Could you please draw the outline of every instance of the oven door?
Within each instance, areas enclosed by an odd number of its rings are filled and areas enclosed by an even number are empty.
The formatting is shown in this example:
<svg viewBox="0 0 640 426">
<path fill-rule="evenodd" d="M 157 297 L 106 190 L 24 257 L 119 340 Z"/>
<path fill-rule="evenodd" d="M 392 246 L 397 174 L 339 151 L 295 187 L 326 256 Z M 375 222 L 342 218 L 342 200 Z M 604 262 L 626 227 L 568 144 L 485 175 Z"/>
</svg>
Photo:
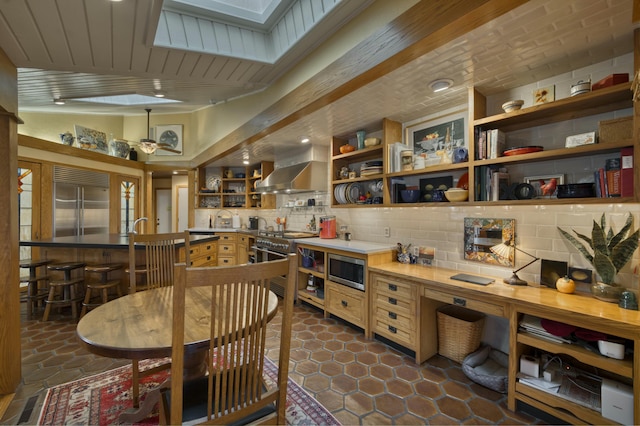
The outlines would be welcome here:
<svg viewBox="0 0 640 426">
<path fill-rule="evenodd" d="M 269 250 L 263 247 L 255 247 L 255 258 L 257 263 L 261 262 L 265 262 L 277 260 L 285 258 L 287 254 L 280 253 Z M 270 286 L 270 290 L 280 297 L 284 297 L 284 290 L 286 283 L 286 275 L 281 277 L 276 277 L 271 279 Z M 294 301 L 298 300 L 297 299 L 297 286 L 294 293 Z"/>
<path fill-rule="evenodd" d="M 286 254 L 276 252 L 272 251 L 267 248 L 254 246 L 253 248 L 255 253 L 255 263 L 258 263 L 282 259 L 286 257 Z"/>
</svg>

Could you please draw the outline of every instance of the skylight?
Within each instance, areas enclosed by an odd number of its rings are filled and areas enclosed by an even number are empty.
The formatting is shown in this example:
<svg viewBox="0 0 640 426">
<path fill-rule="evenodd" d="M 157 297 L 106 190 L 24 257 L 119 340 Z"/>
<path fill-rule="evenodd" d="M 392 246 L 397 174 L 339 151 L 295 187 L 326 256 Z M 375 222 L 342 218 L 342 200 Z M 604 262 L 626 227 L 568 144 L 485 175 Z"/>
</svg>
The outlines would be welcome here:
<svg viewBox="0 0 640 426">
<path fill-rule="evenodd" d="M 135 94 L 126 94 L 122 95 L 90 97 L 72 98 L 67 98 L 66 100 L 107 104 L 125 106 L 148 105 L 152 105 L 172 103 L 178 103 L 182 101 L 165 98 L 161 98 L 150 96 Z"/>
</svg>

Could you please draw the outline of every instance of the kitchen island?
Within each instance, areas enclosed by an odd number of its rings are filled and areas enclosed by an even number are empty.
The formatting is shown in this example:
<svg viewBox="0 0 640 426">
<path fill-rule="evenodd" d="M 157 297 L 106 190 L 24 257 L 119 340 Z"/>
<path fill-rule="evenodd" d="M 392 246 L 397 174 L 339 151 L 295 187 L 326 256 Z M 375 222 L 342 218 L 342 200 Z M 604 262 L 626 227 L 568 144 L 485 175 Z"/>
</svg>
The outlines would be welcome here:
<svg viewBox="0 0 640 426">
<path fill-rule="evenodd" d="M 96 234 L 92 235 L 56 237 L 42 240 L 20 240 L 20 246 L 36 248 L 38 252 L 34 257 L 44 259 L 51 259 L 57 262 L 81 262 L 89 264 L 120 263 L 127 267 L 129 263 L 129 239 L 127 235 L 115 234 Z M 217 241 L 220 237 L 216 235 L 191 235 L 190 240 L 191 260 L 199 259 L 201 254 L 215 257 L 217 253 Z M 179 251 L 177 259 L 184 260 L 184 241 L 176 243 Z M 140 245 L 141 250 L 136 262 L 144 263 L 144 251 Z M 116 273 L 124 274 L 124 269 L 113 272 L 113 278 L 123 278 Z"/>
</svg>

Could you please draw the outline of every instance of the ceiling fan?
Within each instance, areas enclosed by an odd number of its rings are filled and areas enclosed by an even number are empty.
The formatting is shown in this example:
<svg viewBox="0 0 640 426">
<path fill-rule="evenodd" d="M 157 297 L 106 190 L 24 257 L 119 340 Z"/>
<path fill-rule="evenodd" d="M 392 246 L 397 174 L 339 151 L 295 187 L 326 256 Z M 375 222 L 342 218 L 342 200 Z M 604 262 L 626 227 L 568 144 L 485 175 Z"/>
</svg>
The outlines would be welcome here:
<svg viewBox="0 0 640 426">
<path fill-rule="evenodd" d="M 147 137 L 140 140 L 138 144 L 140 148 L 145 154 L 154 154 L 158 149 L 178 154 L 182 154 L 180 150 L 175 149 L 178 143 L 178 135 L 174 132 L 170 130 L 165 131 L 160 137 L 160 143 L 150 138 L 150 115 L 151 109 L 148 108 L 144 110 L 147 112 Z"/>
</svg>

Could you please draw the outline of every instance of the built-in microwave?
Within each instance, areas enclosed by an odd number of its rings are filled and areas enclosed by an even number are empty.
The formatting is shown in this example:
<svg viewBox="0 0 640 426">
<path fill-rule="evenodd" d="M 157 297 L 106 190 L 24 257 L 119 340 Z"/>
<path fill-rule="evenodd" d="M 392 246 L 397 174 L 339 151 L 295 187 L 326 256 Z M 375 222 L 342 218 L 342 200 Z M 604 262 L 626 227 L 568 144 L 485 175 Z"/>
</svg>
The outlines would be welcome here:
<svg viewBox="0 0 640 426">
<path fill-rule="evenodd" d="M 365 289 L 365 260 L 357 258 L 329 253 L 328 256 L 328 280 L 364 291 Z"/>
</svg>

